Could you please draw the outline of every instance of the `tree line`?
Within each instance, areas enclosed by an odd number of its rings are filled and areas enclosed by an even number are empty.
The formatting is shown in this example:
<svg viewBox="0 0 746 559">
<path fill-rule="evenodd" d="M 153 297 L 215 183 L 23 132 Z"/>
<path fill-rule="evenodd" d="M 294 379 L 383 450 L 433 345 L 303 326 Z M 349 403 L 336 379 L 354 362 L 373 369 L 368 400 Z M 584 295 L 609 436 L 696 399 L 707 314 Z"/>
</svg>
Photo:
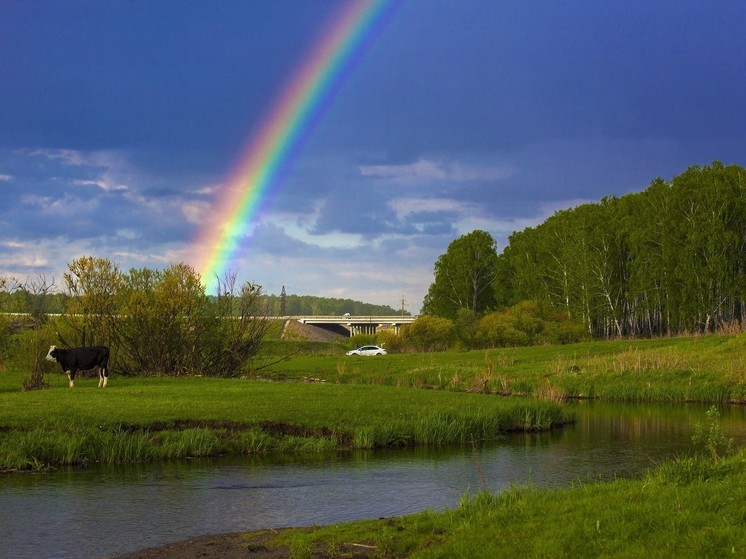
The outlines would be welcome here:
<svg viewBox="0 0 746 559">
<path fill-rule="evenodd" d="M 557 212 L 538 226 L 513 233 L 501 254 L 497 254 L 494 239 L 485 231 L 474 231 L 454 241 L 435 264 L 435 277 L 423 303 L 423 313 L 455 320 L 460 308 L 483 315 L 504 310 L 529 300 L 551 307 L 595 337 L 656 336 L 695 332 L 710 332 L 733 325 L 741 327 L 746 309 L 746 169 L 714 161 L 710 166 L 692 166 L 669 182 L 657 177 L 644 191 L 619 197 L 607 196 L 600 201 Z"/>
<path fill-rule="evenodd" d="M 283 309 L 283 297 L 270 294 L 262 296 L 269 316 L 303 316 L 307 315 L 324 316 L 340 316 L 346 313 L 356 316 L 393 316 L 401 313 L 389 306 L 366 303 L 349 299 L 331 298 L 303 295 L 295 295 L 291 294 L 284 297 L 284 313 Z"/>
<path fill-rule="evenodd" d="M 379 305 L 348 299 L 289 294 L 285 296 L 284 313 L 282 296 L 262 293 L 258 298 L 269 317 L 317 315 L 340 316 L 347 313 L 358 316 L 389 316 L 398 315 L 402 313 L 387 305 Z M 0 307 L 3 312 L 18 313 L 32 313 L 42 309 L 48 314 L 62 314 L 65 310 L 70 294 L 63 292 L 50 292 L 38 293 L 25 282 L 9 287 L 6 279 L 5 288 L 0 284 Z M 209 294 L 208 299 L 214 301 L 217 297 Z M 409 311 L 404 311 L 404 315 L 410 315 Z M 38 281 L 38 277 L 31 280 Z"/>
</svg>

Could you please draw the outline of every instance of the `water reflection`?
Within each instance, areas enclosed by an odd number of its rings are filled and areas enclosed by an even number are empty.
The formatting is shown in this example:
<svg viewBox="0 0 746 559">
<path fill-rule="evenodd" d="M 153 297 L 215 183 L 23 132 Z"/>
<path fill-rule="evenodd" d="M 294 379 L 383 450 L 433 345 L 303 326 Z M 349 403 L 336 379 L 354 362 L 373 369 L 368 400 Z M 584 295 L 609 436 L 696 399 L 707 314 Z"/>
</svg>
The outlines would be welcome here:
<svg viewBox="0 0 746 559">
<path fill-rule="evenodd" d="M 252 458 L 248 457 L 70 470 L 48 474 L 7 475 L 0 486 L 0 555 L 11 558 L 40 557 L 103 557 L 204 534 L 275 527 L 333 523 L 357 519 L 401 515 L 425 509 L 455 508 L 463 494 L 478 491 L 483 484 L 493 491 L 515 484 L 531 483 L 549 487 L 565 486 L 577 481 L 637 475 L 672 456 L 690 451 L 694 423 L 705 419 L 703 406 L 663 406 L 613 405 L 584 402 L 577 404 L 578 424 L 552 433 L 515 436 L 479 446 L 475 455 L 471 446 L 368 453 L 358 452 L 336 456 Z M 725 410 L 722 423 L 728 435 L 746 443 L 746 424 L 742 407 Z"/>
</svg>

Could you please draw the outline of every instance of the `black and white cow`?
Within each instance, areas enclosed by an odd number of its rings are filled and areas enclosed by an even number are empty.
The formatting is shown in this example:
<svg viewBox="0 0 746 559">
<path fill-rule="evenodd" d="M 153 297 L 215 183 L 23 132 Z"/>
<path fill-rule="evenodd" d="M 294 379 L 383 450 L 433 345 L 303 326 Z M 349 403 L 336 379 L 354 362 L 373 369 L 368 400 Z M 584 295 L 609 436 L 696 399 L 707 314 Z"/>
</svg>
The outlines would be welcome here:
<svg viewBox="0 0 746 559">
<path fill-rule="evenodd" d="M 99 387 L 106 387 L 108 378 L 109 347 L 100 346 L 64 349 L 60 349 L 52 344 L 46 357 L 46 360 L 58 362 L 68 377 L 69 381 L 69 388 L 73 387 L 76 373 L 80 370 L 84 371 L 97 369 L 99 376 Z"/>
</svg>

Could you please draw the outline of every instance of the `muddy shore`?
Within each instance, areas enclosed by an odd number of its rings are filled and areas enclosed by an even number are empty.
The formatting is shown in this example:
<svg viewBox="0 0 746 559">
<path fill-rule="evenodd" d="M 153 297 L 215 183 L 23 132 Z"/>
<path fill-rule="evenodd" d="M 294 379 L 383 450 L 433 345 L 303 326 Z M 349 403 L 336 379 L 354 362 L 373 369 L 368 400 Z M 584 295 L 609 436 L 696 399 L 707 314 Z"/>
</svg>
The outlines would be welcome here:
<svg viewBox="0 0 746 559">
<path fill-rule="evenodd" d="M 266 531 L 251 533 L 238 532 L 204 536 L 115 556 L 110 559 L 210 559 L 214 558 L 229 559 L 287 559 L 291 556 L 288 548 L 275 545 L 271 541 L 278 532 L 274 530 Z M 345 557 L 352 559 L 365 559 L 371 556 L 375 548 L 350 544 L 338 544 L 336 547 L 337 555 L 341 547 L 349 547 L 345 551 Z M 322 545 L 313 550 L 311 556 L 315 559 L 323 559 L 330 557 Z"/>
</svg>

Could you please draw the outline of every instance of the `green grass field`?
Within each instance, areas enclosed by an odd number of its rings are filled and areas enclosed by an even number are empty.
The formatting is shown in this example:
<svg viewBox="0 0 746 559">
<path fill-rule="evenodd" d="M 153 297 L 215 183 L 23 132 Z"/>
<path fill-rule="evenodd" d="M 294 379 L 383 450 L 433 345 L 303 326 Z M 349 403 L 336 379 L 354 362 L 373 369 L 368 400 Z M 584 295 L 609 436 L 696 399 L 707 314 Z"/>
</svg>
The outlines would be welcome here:
<svg viewBox="0 0 746 559">
<path fill-rule="evenodd" d="M 339 385 L 324 383 L 270 382 L 193 377 L 138 378 L 114 376 L 106 389 L 97 389 L 97 380 L 79 379 L 74 389 L 68 389 L 66 377 L 57 373 L 48 375 L 52 389 L 21 392 L 22 375 L 8 372 L 0 373 L 0 470 L 38 468 L 67 464 L 136 462 L 184 457 L 288 451 L 326 451 L 355 448 L 371 448 L 463 442 L 472 439 L 494 439 L 502 433 L 519 430 L 545 430 L 569 421 L 562 408 L 554 402 L 499 398 L 484 395 L 381 386 Z"/>
<path fill-rule="evenodd" d="M 377 357 L 349 357 L 342 355 L 321 355 L 297 356 L 259 370 L 256 376 L 271 379 L 300 379 L 311 376 L 331 382 L 436 388 L 446 390 L 488 392 L 494 394 L 532 396 L 549 399 L 574 398 L 598 398 L 632 401 L 657 401 L 746 402 L 746 335 L 685 337 L 643 340 L 622 340 L 551 346 L 525 347 L 463 352 L 399 354 Z"/>
</svg>

